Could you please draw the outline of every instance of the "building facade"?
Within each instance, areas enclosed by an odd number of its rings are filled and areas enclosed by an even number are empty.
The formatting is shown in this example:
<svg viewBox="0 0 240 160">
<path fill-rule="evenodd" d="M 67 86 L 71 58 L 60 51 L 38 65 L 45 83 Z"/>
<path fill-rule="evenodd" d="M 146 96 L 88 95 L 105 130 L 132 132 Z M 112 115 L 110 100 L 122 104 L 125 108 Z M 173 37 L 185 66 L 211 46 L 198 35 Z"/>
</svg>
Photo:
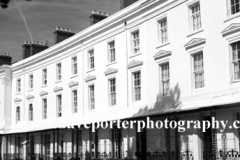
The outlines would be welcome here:
<svg viewBox="0 0 240 160">
<path fill-rule="evenodd" d="M 206 129 L 206 133 L 199 129 L 194 129 L 193 124 L 184 132 L 180 132 L 176 129 L 165 128 L 143 129 L 139 132 L 136 124 L 131 128 L 125 129 L 119 128 L 115 125 L 111 128 L 102 126 L 93 133 L 91 125 L 104 120 L 109 123 L 114 120 L 131 120 L 146 121 L 148 116 L 155 122 L 166 119 L 178 121 L 182 120 L 199 121 L 215 119 L 228 121 L 229 125 L 240 118 L 240 18 L 239 1 L 235 0 L 210 1 L 204 0 L 140 0 L 75 35 L 68 29 L 57 28 L 55 32 L 66 33 L 72 37 L 60 41 L 56 40 L 56 44 L 48 48 L 45 44 L 37 42 L 26 42 L 23 46 L 23 55 L 24 59 L 13 64 L 7 64 L 5 58 L 10 56 L 6 54 L 1 54 L 0 59 L 4 61 L 0 67 L 0 119 L 3 119 L 0 123 L 0 151 L 2 160 L 15 159 L 42 159 L 46 160 L 55 159 L 125 159 L 152 160 L 159 159 L 194 160 L 237 159 L 240 145 L 240 130 L 228 127 L 222 132 L 218 129 Z M 102 12 L 94 11 L 93 14 L 107 16 Z"/>
</svg>

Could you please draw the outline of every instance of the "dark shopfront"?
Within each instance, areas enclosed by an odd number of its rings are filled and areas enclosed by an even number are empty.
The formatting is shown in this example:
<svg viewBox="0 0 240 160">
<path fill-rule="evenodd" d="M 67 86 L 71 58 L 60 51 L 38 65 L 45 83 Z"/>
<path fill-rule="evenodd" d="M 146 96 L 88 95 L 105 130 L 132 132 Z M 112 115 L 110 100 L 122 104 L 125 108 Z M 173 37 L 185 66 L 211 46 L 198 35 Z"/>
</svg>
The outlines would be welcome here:
<svg viewBox="0 0 240 160">
<path fill-rule="evenodd" d="M 228 149 L 226 143 L 226 139 L 223 134 L 221 143 L 224 144 L 219 148 L 217 145 L 217 131 L 214 129 L 207 129 L 206 132 L 202 132 L 198 135 L 200 138 L 199 148 L 201 153 L 193 152 L 190 147 L 190 141 L 186 135 L 185 138 L 184 145 L 181 139 L 181 133 L 178 132 L 177 129 L 173 130 L 167 129 L 163 130 L 164 134 L 164 150 L 155 150 L 150 152 L 148 149 L 148 135 L 149 130 L 145 129 L 140 132 L 135 132 L 136 142 L 136 148 L 132 157 L 124 157 L 123 142 L 123 130 L 116 127 L 110 130 L 111 134 L 110 139 L 111 142 L 110 151 L 102 148 L 106 148 L 107 143 L 99 144 L 99 130 L 97 129 L 95 133 L 91 132 L 91 129 L 85 130 L 87 134 L 89 145 L 83 149 L 83 131 L 77 127 L 73 128 L 67 129 L 55 129 L 29 133 L 24 133 L 4 135 L 0 136 L 0 144 L 1 160 L 78 160 L 82 159 L 89 160 L 93 159 L 97 160 L 104 159 L 127 159 L 148 160 L 194 160 L 198 153 L 202 160 L 215 160 L 220 159 L 222 160 L 233 159 L 233 157 L 240 157 L 240 156 L 236 150 Z M 216 117 L 216 112 L 215 108 L 210 110 L 200 110 L 189 113 L 199 115 L 200 120 L 210 120 L 211 117 Z M 64 148 L 65 141 L 62 130 L 69 133 L 71 138 L 70 142 L 72 147 L 66 152 Z M 181 115 L 179 114 L 169 114 L 164 116 L 179 122 Z M 150 117 L 160 117 L 159 115 Z"/>
</svg>

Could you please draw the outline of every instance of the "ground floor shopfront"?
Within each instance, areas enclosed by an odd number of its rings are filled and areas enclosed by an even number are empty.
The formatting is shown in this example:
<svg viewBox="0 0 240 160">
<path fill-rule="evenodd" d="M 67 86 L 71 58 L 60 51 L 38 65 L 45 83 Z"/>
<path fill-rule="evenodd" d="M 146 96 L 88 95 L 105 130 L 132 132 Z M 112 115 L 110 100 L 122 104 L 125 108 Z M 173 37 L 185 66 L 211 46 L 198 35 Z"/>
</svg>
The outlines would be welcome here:
<svg viewBox="0 0 240 160">
<path fill-rule="evenodd" d="M 92 132 L 91 128 L 87 129 L 81 126 L 80 128 L 76 127 L 75 128 L 55 129 L 23 133 L 15 133 L 0 135 L 0 144 L 1 160 L 13 160 L 17 159 L 26 160 L 47 160 L 60 159 L 64 160 L 77 159 L 83 159 L 87 160 L 94 159 L 117 159 L 158 160 L 197 160 L 234 159 L 238 159 L 239 143 L 239 130 L 227 127 L 222 133 L 219 129 L 206 129 L 206 132 L 202 132 L 202 129 L 196 129 L 192 126 L 184 132 L 178 132 L 178 129 L 163 128 L 141 129 L 141 132 L 137 132 L 137 124 L 134 128 L 128 129 L 119 128 L 116 126 L 104 129 L 100 128 L 93 132 Z M 197 120 L 201 121 L 205 120 L 209 120 L 213 117 L 217 120 L 228 120 L 228 124 L 231 124 L 234 120 L 239 119 L 240 107 L 234 106 L 235 107 L 214 108 L 197 110 L 188 112 L 172 113 L 170 114 L 149 116 L 151 120 L 155 122 L 159 120 L 163 121 L 167 118 L 170 120 L 181 121 L 179 120 L 192 121 Z M 142 120 L 146 121 L 146 117 L 139 117 L 134 120 Z"/>
</svg>

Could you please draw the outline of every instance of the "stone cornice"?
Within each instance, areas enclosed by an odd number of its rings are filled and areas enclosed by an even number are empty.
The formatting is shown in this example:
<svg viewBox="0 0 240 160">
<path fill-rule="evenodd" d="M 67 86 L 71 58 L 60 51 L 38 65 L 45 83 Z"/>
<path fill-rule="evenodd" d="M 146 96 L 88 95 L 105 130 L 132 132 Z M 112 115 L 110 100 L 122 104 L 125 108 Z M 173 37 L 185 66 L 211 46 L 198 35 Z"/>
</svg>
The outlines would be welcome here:
<svg viewBox="0 0 240 160">
<path fill-rule="evenodd" d="M 23 100 L 20 98 L 16 97 L 14 100 L 14 102 L 21 102 Z"/>
<path fill-rule="evenodd" d="M 206 39 L 202 38 L 194 38 L 190 40 L 185 46 L 186 49 L 194 47 L 198 45 L 203 44 L 206 42 Z"/>
<path fill-rule="evenodd" d="M 161 50 L 154 55 L 154 59 L 157 59 L 162 58 L 168 56 L 169 56 L 173 53 L 171 51 Z"/>
<path fill-rule="evenodd" d="M 30 94 L 28 95 L 27 95 L 26 99 L 29 100 L 29 99 L 33 99 L 34 97 L 35 96 Z"/>
<path fill-rule="evenodd" d="M 130 69 L 138 66 L 143 65 L 143 61 L 134 60 L 132 61 L 128 64 L 128 69 Z"/>
<path fill-rule="evenodd" d="M 221 32 L 223 36 L 225 36 L 236 32 L 240 31 L 240 23 L 233 23 L 231 24 L 227 27 Z"/>
<path fill-rule="evenodd" d="M 91 81 L 96 79 L 96 76 L 90 75 L 89 75 L 85 78 L 85 82 Z"/>
<path fill-rule="evenodd" d="M 48 95 L 48 92 L 46 91 L 42 91 L 38 94 L 41 96 Z"/>
<path fill-rule="evenodd" d="M 62 91 L 63 89 L 63 87 L 57 86 L 52 90 L 55 92 Z"/>
<path fill-rule="evenodd" d="M 118 69 L 113 68 L 109 68 L 103 73 L 106 75 L 108 75 L 113 74 L 118 72 Z"/>
<path fill-rule="evenodd" d="M 78 85 L 80 83 L 76 81 L 71 81 L 68 85 L 69 87 L 73 87 Z"/>
</svg>

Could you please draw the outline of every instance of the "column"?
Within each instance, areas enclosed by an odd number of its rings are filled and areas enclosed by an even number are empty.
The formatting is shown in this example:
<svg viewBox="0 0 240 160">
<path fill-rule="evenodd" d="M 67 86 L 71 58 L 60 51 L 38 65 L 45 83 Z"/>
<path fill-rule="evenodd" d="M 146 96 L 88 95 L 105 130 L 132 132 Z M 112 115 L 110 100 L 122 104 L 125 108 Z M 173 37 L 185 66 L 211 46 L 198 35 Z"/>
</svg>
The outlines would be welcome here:
<svg viewBox="0 0 240 160">
<path fill-rule="evenodd" d="M 80 158 L 78 157 L 79 153 L 78 149 L 79 147 L 79 129 L 80 128 L 76 127 L 76 159 Z"/>
<path fill-rule="evenodd" d="M 72 149 L 72 157 L 74 157 L 74 128 L 72 128 L 71 131 L 71 135 L 72 141 L 71 139 L 72 142 L 72 146 L 71 144 L 72 148 L 71 151 Z"/>
<path fill-rule="evenodd" d="M 26 145 L 25 143 L 26 147 L 26 160 L 30 159 L 29 158 L 29 149 L 28 145 L 29 141 L 29 133 L 26 133 Z"/>
<path fill-rule="evenodd" d="M 218 155 L 217 151 L 218 153 L 217 148 L 217 130 L 214 128 L 212 128 L 212 136 L 211 134 L 212 138 L 212 154 L 213 152 L 212 156 L 212 160 L 216 160 L 217 158 L 217 153 Z M 216 120 L 216 109 L 211 109 L 211 116 L 213 119 L 213 116 Z"/>
<path fill-rule="evenodd" d="M 57 129 L 57 157 L 61 157 L 59 155 L 59 129 Z"/>
<path fill-rule="evenodd" d="M 55 130 L 53 130 L 53 156 L 55 159 Z"/>
<path fill-rule="evenodd" d="M 88 158 L 91 159 L 93 158 L 91 158 L 92 156 L 92 131 L 91 133 L 92 128 L 90 126 L 89 131 L 89 153 Z"/>
<path fill-rule="evenodd" d="M 41 142 L 40 155 L 41 158 L 43 154 L 43 132 L 41 132 L 41 141 L 40 139 Z"/>
<path fill-rule="evenodd" d="M 20 134 L 18 134 L 18 159 L 20 159 Z"/>
<path fill-rule="evenodd" d="M 6 160 L 8 160 L 8 135 L 6 135 Z"/>
<path fill-rule="evenodd" d="M 175 130 L 175 144 L 176 150 L 175 148 L 176 154 L 175 153 L 176 156 L 176 160 L 179 160 L 180 158 L 179 142 L 179 133 L 177 127 Z M 175 120 L 178 124 L 179 119 L 179 115 L 177 113 L 173 116 L 175 116 Z"/>
</svg>

